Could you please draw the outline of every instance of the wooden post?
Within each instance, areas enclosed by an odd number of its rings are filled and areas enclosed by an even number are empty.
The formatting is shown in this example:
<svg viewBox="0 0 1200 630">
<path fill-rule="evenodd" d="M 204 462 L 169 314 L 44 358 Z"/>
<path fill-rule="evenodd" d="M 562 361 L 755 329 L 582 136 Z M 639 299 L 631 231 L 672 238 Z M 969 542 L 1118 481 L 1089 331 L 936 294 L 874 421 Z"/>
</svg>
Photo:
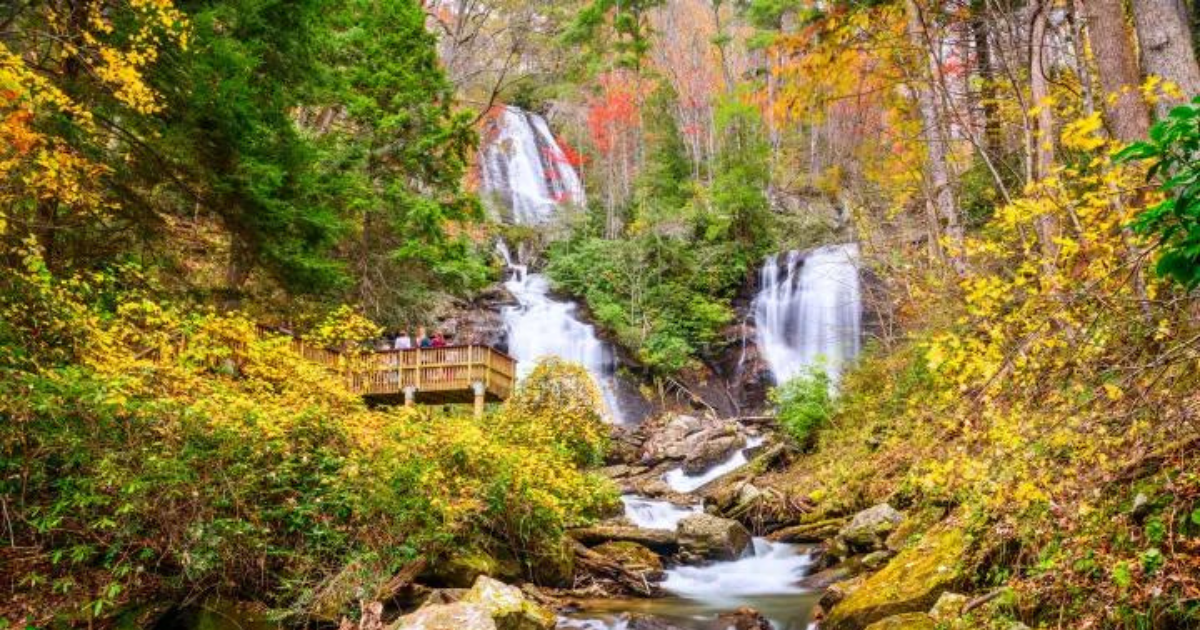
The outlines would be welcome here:
<svg viewBox="0 0 1200 630">
<path fill-rule="evenodd" d="M 474 415 L 476 419 L 481 419 L 484 412 L 484 408 L 486 388 L 483 382 L 477 380 L 472 385 L 474 393 Z"/>
</svg>

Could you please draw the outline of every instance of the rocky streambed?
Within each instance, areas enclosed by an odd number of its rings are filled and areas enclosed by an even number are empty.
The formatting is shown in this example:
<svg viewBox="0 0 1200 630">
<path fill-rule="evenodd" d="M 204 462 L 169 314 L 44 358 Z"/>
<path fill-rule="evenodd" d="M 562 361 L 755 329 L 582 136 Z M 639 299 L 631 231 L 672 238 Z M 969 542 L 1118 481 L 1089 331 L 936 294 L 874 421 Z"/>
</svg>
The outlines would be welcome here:
<svg viewBox="0 0 1200 630">
<path fill-rule="evenodd" d="M 614 447 L 604 473 L 622 488 L 622 513 L 599 523 L 569 531 L 573 564 L 570 582 L 557 588 L 504 584 L 480 569 L 459 581 L 464 588 L 416 589 L 420 593 L 403 616 L 384 615 L 382 603 L 363 602 L 360 622 L 342 621 L 342 630 L 715 630 L 805 630 L 817 626 L 830 630 L 932 629 L 974 604 L 949 591 L 959 583 L 958 567 L 969 543 L 951 514 L 923 514 L 910 517 L 884 503 L 853 514 L 822 514 L 807 498 L 790 496 L 772 486 L 771 479 L 798 454 L 785 440 L 773 438 L 760 422 L 675 414 L 652 420 L 635 429 L 614 428 Z M 224 612 L 218 617 L 161 627 L 215 628 L 264 627 L 253 618 Z"/>
</svg>

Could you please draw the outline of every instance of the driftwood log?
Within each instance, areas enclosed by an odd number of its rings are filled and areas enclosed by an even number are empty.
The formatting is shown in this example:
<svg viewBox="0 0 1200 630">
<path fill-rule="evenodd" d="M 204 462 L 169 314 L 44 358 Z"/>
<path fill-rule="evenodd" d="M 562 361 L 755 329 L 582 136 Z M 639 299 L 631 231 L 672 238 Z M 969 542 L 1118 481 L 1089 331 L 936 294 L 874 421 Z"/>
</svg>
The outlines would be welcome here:
<svg viewBox="0 0 1200 630">
<path fill-rule="evenodd" d="M 608 542 L 633 542 L 646 547 L 662 555 L 672 554 L 678 551 L 679 545 L 675 532 L 671 530 L 657 529 L 649 529 L 625 526 L 609 526 L 602 525 L 569 530 L 568 534 L 575 540 L 588 546 L 594 546 Z"/>
<path fill-rule="evenodd" d="M 611 559 L 593 551 L 584 545 L 577 542 L 574 546 L 574 551 L 577 571 L 581 570 L 594 577 L 609 580 L 631 593 L 645 597 L 652 597 L 660 594 L 658 587 L 647 580 L 644 574 L 631 571 L 625 567 Z"/>
</svg>

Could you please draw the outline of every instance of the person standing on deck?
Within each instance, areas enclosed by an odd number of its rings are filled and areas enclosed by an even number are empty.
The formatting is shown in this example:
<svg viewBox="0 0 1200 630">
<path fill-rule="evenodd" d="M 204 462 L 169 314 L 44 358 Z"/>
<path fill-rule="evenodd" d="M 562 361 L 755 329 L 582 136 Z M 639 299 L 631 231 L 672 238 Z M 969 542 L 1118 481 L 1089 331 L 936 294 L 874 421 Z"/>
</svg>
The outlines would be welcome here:
<svg viewBox="0 0 1200 630">
<path fill-rule="evenodd" d="M 431 343 L 431 346 L 435 348 L 441 348 L 446 347 L 447 343 L 443 335 L 439 332 L 435 334 Z"/>
<path fill-rule="evenodd" d="M 399 350 L 405 350 L 413 348 L 413 341 L 407 329 L 405 329 L 396 337 L 394 345 L 394 349 Z"/>
<path fill-rule="evenodd" d="M 427 336 L 426 329 L 422 326 L 418 328 L 418 339 L 419 347 L 424 348 L 428 348 L 432 346 L 432 342 L 428 335 Z"/>
</svg>

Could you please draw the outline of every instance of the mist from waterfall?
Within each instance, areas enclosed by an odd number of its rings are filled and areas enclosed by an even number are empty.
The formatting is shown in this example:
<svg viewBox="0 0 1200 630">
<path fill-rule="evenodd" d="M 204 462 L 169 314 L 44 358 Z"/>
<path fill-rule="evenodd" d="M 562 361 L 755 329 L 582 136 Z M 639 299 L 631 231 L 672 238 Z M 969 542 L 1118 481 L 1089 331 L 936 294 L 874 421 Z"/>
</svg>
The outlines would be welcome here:
<svg viewBox="0 0 1200 630">
<path fill-rule="evenodd" d="M 483 198 L 503 206 L 496 209 L 502 218 L 511 223 L 526 225 L 546 223 L 566 205 L 583 207 L 586 201 L 581 179 L 564 149 L 555 138 L 543 116 L 513 107 L 504 107 L 485 134 L 485 143 L 481 151 L 480 166 Z"/>
<path fill-rule="evenodd" d="M 505 107 L 481 152 L 481 173 L 485 200 L 504 205 L 497 209 L 507 222 L 522 225 L 543 225 L 569 207 L 584 204 L 585 198 L 580 178 L 542 116 L 512 107 Z M 596 334 L 594 327 L 579 320 L 574 303 L 551 298 L 549 280 L 544 275 L 531 272 L 519 252 L 515 256 L 506 243 L 500 241 L 496 247 L 506 263 L 508 277 L 505 285 L 518 304 L 506 307 L 501 312 L 506 328 L 509 354 L 518 361 L 518 379 L 526 376 L 541 358 L 551 356 L 582 365 L 595 379 L 603 396 L 609 417 L 618 422 L 623 420 L 616 396 L 612 353 Z"/>
<path fill-rule="evenodd" d="M 860 351 L 862 309 L 857 244 L 824 246 L 806 253 L 793 251 L 782 256 L 773 256 L 766 261 L 761 271 L 759 292 L 754 301 L 757 347 L 769 366 L 776 383 L 782 383 L 802 373 L 807 367 L 821 364 L 835 382 L 846 363 Z"/>
</svg>

